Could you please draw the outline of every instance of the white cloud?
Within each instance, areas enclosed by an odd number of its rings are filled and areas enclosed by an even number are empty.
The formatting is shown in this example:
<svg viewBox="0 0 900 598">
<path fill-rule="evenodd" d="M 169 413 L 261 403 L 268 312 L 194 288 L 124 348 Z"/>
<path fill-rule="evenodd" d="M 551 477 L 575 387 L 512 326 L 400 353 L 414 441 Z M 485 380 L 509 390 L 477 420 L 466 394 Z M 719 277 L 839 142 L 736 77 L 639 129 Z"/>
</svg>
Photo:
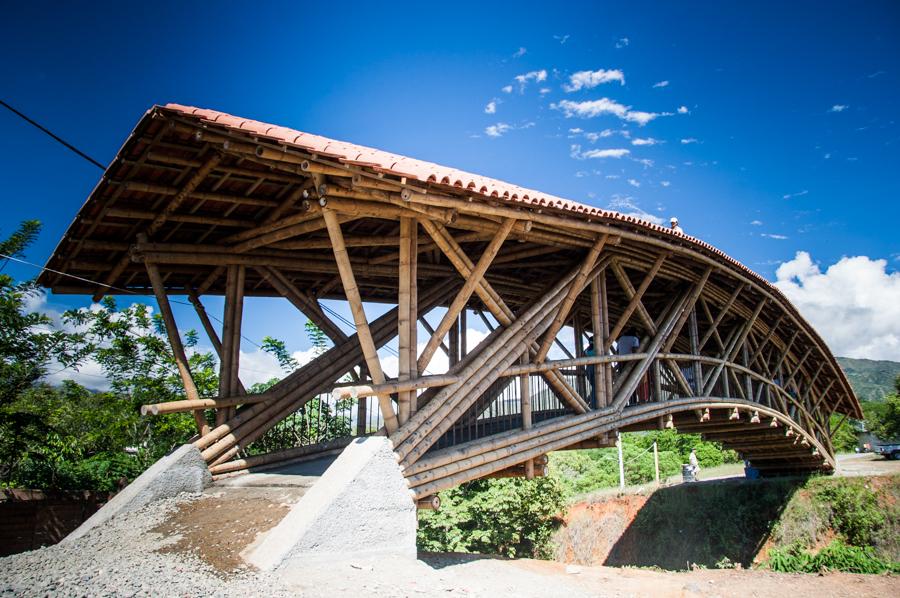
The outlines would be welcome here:
<svg viewBox="0 0 900 598">
<path fill-rule="evenodd" d="M 635 179 L 631 178 L 627 179 L 628 184 L 638 189 L 641 185 L 641 183 Z"/>
<path fill-rule="evenodd" d="M 654 161 L 650 159 L 644 158 L 642 159 L 634 159 L 634 161 L 642 165 L 646 168 L 650 168 L 654 165 Z"/>
<path fill-rule="evenodd" d="M 496 99 L 491 101 L 485 106 L 484 111 L 487 114 L 495 114 L 496 112 L 497 105 L 497 101 Z"/>
<path fill-rule="evenodd" d="M 630 42 L 629 38 L 625 37 L 623 37 L 616 41 L 615 46 L 616 48 L 620 48 L 627 47 L 630 43 Z"/>
<path fill-rule="evenodd" d="M 754 226 L 759 226 L 763 225 L 763 222 L 759 220 L 754 220 L 749 223 Z"/>
<path fill-rule="evenodd" d="M 547 71 L 543 69 L 541 70 L 533 71 L 520 75 L 515 76 L 516 83 L 517 81 L 520 88 L 520 92 L 524 91 L 524 89 L 529 82 L 541 83 L 547 79 Z"/>
<path fill-rule="evenodd" d="M 800 197 L 808 194 L 810 192 L 807 190 L 803 190 L 801 191 L 796 193 L 788 194 L 783 195 L 783 199 L 790 199 L 796 197 Z"/>
<path fill-rule="evenodd" d="M 507 85 L 502 88 L 501 89 L 502 92 L 507 93 L 512 93 L 513 89 L 512 85 Z"/>
<path fill-rule="evenodd" d="M 636 202 L 633 197 L 617 194 L 612 197 L 607 209 L 619 212 L 624 215 L 644 220 L 654 224 L 661 225 L 663 221 L 660 217 L 649 213 L 642 209 Z"/>
<path fill-rule="evenodd" d="M 519 47 L 517 51 L 513 54 L 513 58 L 518 58 L 523 56 L 527 53 L 527 49 L 524 47 Z"/>
<path fill-rule="evenodd" d="M 668 86 L 669 85 L 669 81 L 668 80 L 664 80 L 656 83 L 651 87 L 656 88 L 663 88 Z"/>
<path fill-rule="evenodd" d="M 695 138 L 684 138 L 680 140 L 681 144 L 687 145 L 688 144 L 695 144 L 700 142 Z"/>
<path fill-rule="evenodd" d="M 785 235 L 780 234 L 764 233 L 760 233 L 760 237 L 768 238 L 776 240 L 785 240 L 789 238 Z"/>
<path fill-rule="evenodd" d="M 592 118 L 603 115 L 613 115 L 621 119 L 631 122 L 635 122 L 642 126 L 660 116 L 668 115 L 664 113 L 655 113 L 640 111 L 632 111 L 630 107 L 604 97 L 600 99 L 578 102 L 563 100 L 558 103 L 551 104 L 551 108 L 562 111 L 566 118 L 578 117 L 585 118 Z"/>
<path fill-rule="evenodd" d="M 629 110 L 624 118 L 628 121 L 634 122 L 642 126 L 664 114 L 660 113 L 647 112 L 643 111 L 631 111 Z"/>
<path fill-rule="evenodd" d="M 671 182 L 666 180 L 660 182 L 660 185 L 664 187 L 669 187 L 671 184 Z"/>
<path fill-rule="evenodd" d="M 677 109 L 677 113 L 680 114 L 688 114 L 689 112 L 688 108 L 686 106 L 682 105 Z"/>
<path fill-rule="evenodd" d="M 621 70 L 615 69 L 599 69 L 595 71 L 579 71 L 569 76 L 569 83 L 563 85 L 563 89 L 567 92 L 574 92 L 583 89 L 591 89 L 605 83 L 610 83 L 618 80 L 621 86 L 625 84 L 624 74 Z"/>
<path fill-rule="evenodd" d="M 583 152 L 581 150 L 581 146 L 577 144 L 573 144 L 570 148 L 570 156 L 576 159 L 598 159 L 613 158 L 618 159 L 630 154 L 630 150 L 617 148 L 601 149 L 594 149 Z"/>
<path fill-rule="evenodd" d="M 579 128 L 569 128 L 569 133 L 573 135 L 577 135 L 583 133 L 583 129 Z"/>
<path fill-rule="evenodd" d="M 509 131 L 512 127 L 506 123 L 501 122 L 489 126 L 485 128 L 485 134 L 489 136 L 494 138 L 499 137 Z"/>
<path fill-rule="evenodd" d="M 543 87 L 539 89 L 539 93 L 542 95 L 544 95 L 549 93 L 553 90 L 551 88 L 547 87 Z"/>
<path fill-rule="evenodd" d="M 837 113 L 842 112 L 848 108 L 850 106 L 839 104 L 835 104 L 830 108 L 829 112 L 833 112 Z"/>
<path fill-rule="evenodd" d="M 886 273 L 887 260 L 871 259 L 865 256 L 844 257 L 823 272 L 819 265 L 813 262 L 809 253 L 800 250 L 793 260 L 784 263 L 777 269 L 775 285 L 791 300 L 801 313 L 820 333 L 835 354 L 849 357 L 900 361 L 900 272 Z"/>
<path fill-rule="evenodd" d="M 631 141 L 632 145 L 639 146 L 650 146 L 662 143 L 662 141 L 651 137 L 652 138 L 636 138 Z"/>
<path fill-rule="evenodd" d="M 570 37 L 571 36 L 567 34 L 565 35 L 554 35 L 553 38 L 558 41 L 561 45 L 564 45 Z"/>
</svg>

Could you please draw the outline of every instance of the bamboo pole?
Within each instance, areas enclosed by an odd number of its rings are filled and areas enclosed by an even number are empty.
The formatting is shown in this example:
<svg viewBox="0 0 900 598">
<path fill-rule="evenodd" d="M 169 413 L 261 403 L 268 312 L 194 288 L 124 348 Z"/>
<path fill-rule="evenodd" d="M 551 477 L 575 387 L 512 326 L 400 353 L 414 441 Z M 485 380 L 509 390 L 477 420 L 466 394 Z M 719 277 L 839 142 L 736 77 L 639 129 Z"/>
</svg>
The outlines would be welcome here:
<svg viewBox="0 0 900 598">
<path fill-rule="evenodd" d="M 281 272 L 277 269 L 272 267 L 258 267 L 256 269 L 262 277 L 268 281 L 281 295 L 294 305 L 298 310 L 318 327 L 336 344 L 346 340 L 347 336 L 331 319 L 327 317 L 317 301 L 299 289 Z"/>
<path fill-rule="evenodd" d="M 258 394 L 247 394 L 229 397 L 209 399 L 167 401 L 166 402 L 141 405 L 141 416 L 168 414 L 209 409 L 218 409 L 240 405 L 249 405 L 271 401 L 277 398 L 275 394 L 268 392 Z"/>
<path fill-rule="evenodd" d="M 519 377 L 520 385 L 520 398 L 521 404 L 520 408 L 522 416 L 522 430 L 528 430 L 532 428 L 532 406 L 530 388 L 530 377 L 527 373 Z M 535 474 L 534 460 L 528 459 L 525 463 L 525 477 L 532 480 Z M 524 366 L 529 360 L 529 355 L 527 351 L 521 356 L 521 362 Z"/>
<path fill-rule="evenodd" d="M 666 254 L 661 254 L 636 290 L 632 287 L 630 281 L 625 273 L 617 263 L 613 262 L 612 266 L 613 272 L 630 300 L 613 329 L 608 340 L 608 345 L 604 346 L 604 350 L 609 350 L 612 342 L 617 339 L 627 324 L 633 312 L 637 310 L 641 317 L 651 334 L 655 334 L 655 324 L 641 303 L 643 296 L 666 258 Z"/>
<path fill-rule="evenodd" d="M 410 329 L 413 324 L 410 320 L 411 286 L 411 259 L 410 232 L 413 222 L 411 218 L 400 218 L 399 252 L 398 325 L 398 381 L 402 382 L 410 379 Z M 400 426 L 408 420 L 410 412 L 410 397 L 408 391 L 400 391 L 398 395 L 398 419 Z"/>
<path fill-rule="evenodd" d="M 199 297 L 196 292 L 190 292 L 188 296 L 189 300 L 194 307 L 198 317 L 216 353 L 221 361 L 223 354 L 223 348 L 219 337 L 209 318 L 208 314 Z M 246 390 L 238 379 L 238 395 L 246 395 Z"/>
<path fill-rule="evenodd" d="M 577 273 L 573 272 L 567 275 L 521 317 L 501 333 L 484 355 L 478 357 L 460 375 L 466 381 L 450 386 L 439 393 L 436 398 L 446 397 L 444 400 L 430 402 L 427 406 L 435 409 L 424 409 L 392 438 L 397 453 L 405 463 L 418 459 L 464 412 L 466 407 L 475 401 L 496 379 L 496 371 L 509 366 L 516 357 L 514 349 L 534 335 L 536 330 L 542 330 L 553 317 L 553 312 L 548 313 L 542 310 L 551 301 L 551 310 L 561 301 L 566 286 Z"/>
<path fill-rule="evenodd" d="M 602 349 L 604 336 L 600 297 L 601 291 L 600 276 L 604 276 L 605 271 L 592 279 L 590 284 L 591 304 L 591 318 L 594 352 L 597 357 L 604 354 Z M 592 386 L 595 400 L 594 408 L 602 408 L 606 403 L 606 368 L 602 366 L 595 366 Z"/>
<path fill-rule="evenodd" d="M 579 270 L 568 291 L 555 317 L 546 333 L 534 359 L 539 362 L 544 360 L 556 336 L 566 320 L 576 299 L 585 286 L 588 274 L 595 265 L 600 254 L 610 235 L 604 234 L 599 237 L 584 259 Z M 580 338 L 575 341 L 580 344 Z"/>
<path fill-rule="evenodd" d="M 418 378 L 419 373 L 425 369 L 417 366 L 418 342 L 418 256 L 420 251 L 418 243 L 418 219 L 412 218 L 409 234 L 410 272 L 410 283 L 409 320 L 410 324 L 409 333 L 409 378 Z M 417 411 L 417 392 L 413 389 L 409 394 L 410 415 Z"/>
<path fill-rule="evenodd" d="M 148 263 L 145 265 L 166 329 L 175 362 L 185 390 L 185 394 L 188 400 L 199 400 L 200 396 L 189 369 L 188 361 L 166 293 L 164 284 L 156 264 Z M 193 414 L 198 431 L 201 436 L 209 432 L 209 428 L 203 410 L 194 410 Z"/>
<path fill-rule="evenodd" d="M 246 278 L 246 271 L 244 266 L 237 266 L 234 301 L 234 306 L 232 314 L 233 322 L 231 328 L 233 339 L 231 343 L 231 369 L 229 379 L 228 394 L 232 396 L 238 394 L 240 385 L 239 375 L 240 367 L 240 352 L 244 294 Z M 232 406 L 225 409 L 226 419 L 232 417 L 235 411 Z"/>
<path fill-rule="evenodd" d="M 423 225 L 428 233 L 464 279 L 469 279 L 475 267 L 446 229 L 439 224 L 428 221 L 423 221 Z M 475 289 L 476 293 L 488 309 L 502 326 L 507 327 L 511 325 L 515 316 L 499 295 L 486 280 L 482 279 Z M 559 374 L 554 372 L 547 377 L 548 384 L 568 403 L 578 412 L 586 411 L 588 407 L 577 393 L 572 389 Z M 532 342 L 529 349 L 536 352 L 538 348 L 537 342 Z"/>
<path fill-rule="evenodd" d="M 362 349 L 371 378 L 375 384 L 384 384 L 384 376 L 363 306 L 346 248 L 343 243 L 343 236 L 337 215 L 329 208 L 325 208 L 322 213 L 333 245 L 333 251 L 341 277 L 344 291 L 351 308 L 357 330 L 357 337 Z M 392 433 L 398 428 L 398 421 L 389 395 L 378 395 L 379 402 L 388 435 Z"/>
<path fill-rule="evenodd" d="M 426 368 L 444 336 L 454 327 L 460 312 L 464 309 L 476 287 L 481 284 L 484 275 L 506 239 L 515 222 L 511 219 L 507 219 L 480 257 L 475 267 L 466 279 L 465 283 L 451 303 L 442 319 L 424 348 L 418 362 L 418 368 L 421 370 Z M 458 344 L 455 352 L 453 338 L 451 334 L 450 350 L 452 366 L 455 362 L 453 355 L 459 355 Z"/>
</svg>

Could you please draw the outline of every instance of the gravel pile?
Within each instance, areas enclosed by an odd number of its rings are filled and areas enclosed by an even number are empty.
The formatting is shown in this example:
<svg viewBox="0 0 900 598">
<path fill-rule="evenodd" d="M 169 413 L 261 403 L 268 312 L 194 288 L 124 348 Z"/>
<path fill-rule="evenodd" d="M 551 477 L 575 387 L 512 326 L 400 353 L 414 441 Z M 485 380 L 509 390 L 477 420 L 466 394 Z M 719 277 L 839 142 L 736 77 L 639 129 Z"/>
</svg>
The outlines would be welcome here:
<svg viewBox="0 0 900 598">
<path fill-rule="evenodd" d="M 201 495 L 182 495 L 175 498 L 158 501 L 136 512 L 120 515 L 71 544 L 49 547 L 0 559 L 0 596 L 241 596 L 290 596 L 295 594 L 286 589 L 277 576 L 246 570 L 224 576 L 193 555 L 180 553 L 160 554 L 157 550 L 175 542 L 177 538 L 163 538 L 160 534 L 148 531 L 162 522 L 181 502 L 195 500 Z"/>
</svg>

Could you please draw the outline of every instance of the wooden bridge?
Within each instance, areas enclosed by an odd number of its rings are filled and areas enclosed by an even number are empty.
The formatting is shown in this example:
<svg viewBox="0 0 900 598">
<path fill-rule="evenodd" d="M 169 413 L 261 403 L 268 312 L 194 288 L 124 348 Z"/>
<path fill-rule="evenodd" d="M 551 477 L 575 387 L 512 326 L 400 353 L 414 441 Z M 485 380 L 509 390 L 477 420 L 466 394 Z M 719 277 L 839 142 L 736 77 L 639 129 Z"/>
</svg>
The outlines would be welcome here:
<svg viewBox="0 0 900 598">
<path fill-rule="evenodd" d="M 702 241 L 640 220 L 437 165 L 208 110 L 172 105 L 152 108 L 137 125 L 61 241 L 39 282 L 61 294 L 154 294 L 161 309 L 188 399 L 145 406 L 145 413 L 193 412 L 199 430 L 195 442 L 214 475 L 341 450 L 351 436 L 387 433 L 409 485 L 420 500 L 467 480 L 486 476 L 541 475 L 548 451 L 610 445 L 616 431 L 670 428 L 703 435 L 739 452 L 765 475 L 833 470 L 831 414 L 861 417 L 858 401 L 828 348 L 779 291 L 755 273 Z M 238 378 L 243 301 L 247 296 L 284 297 L 329 337 L 334 346 L 260 395 L 247 393 Z M 200 397 L 191 374 L 169 301 L 174 294 L 189 298 L 222 362 L 218 397 Z M 356 332 L 349 337 L 319 301 L 326 299 L 348 302 Z M 216 330 L 202 304 L 203 296 L 225 295 L 222 331 Z M 397 378 L 387 378 L 377 352 L 396 338 Z M 469 351 L 466 335 L 468 318 L 481 319 L 491 333 Z M 324 413 L 333 425 L 330 433 L 299 434 L 301 423 Z M 448 354 L 448 372 L 431 375 L 427 368 L 438 350 Z M 368 318 L 365 307 L 381 303 L 393 307 L 375 320 Z M 637 338 L 635 350 L 622 355 L 623 336 Z M 566 359 L 549 359 L 554 346 Z"/>
</svg>

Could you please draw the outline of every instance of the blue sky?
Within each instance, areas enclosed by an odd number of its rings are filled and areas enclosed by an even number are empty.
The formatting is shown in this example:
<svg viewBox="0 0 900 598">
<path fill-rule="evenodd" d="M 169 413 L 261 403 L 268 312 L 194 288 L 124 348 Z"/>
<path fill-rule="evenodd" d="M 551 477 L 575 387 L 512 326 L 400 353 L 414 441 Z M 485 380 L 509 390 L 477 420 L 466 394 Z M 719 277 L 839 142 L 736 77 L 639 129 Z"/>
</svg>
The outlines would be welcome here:
<svg viewBox="0 0 900 598">
<path fill-rule="evenodd" d="M 342 5 L 334 8 L 275 2 L 210 6 L 184 3 L 62 5 L 36 2 L 7 5 L 0 27 L 2 98 L 106 164 L 145 110 L 155 103 L 175 102 L 211 108 L 376 147 L 480 173 L 583 202 L 662 219 L 677 215 L 686 231 L 722 249 L 780 285 L 819 327 L 843 313 L 867 312 L 842 335 L 866 334 L 879 307 L 869 295 L 900 292 L 900 245 L 897 241 L 900 150 L 900 6 L 896 2 L 826 3 L 697 3 L 559 4 L 518 2 L 501 5 L 459 2 L 428 8 L 416 3 Z M 6 112 L 0 111 L 0 168 L 4 214 L 0 234 L 8 233 L 20 219 L 39 218 L 46 228 L 28 258 L 42 264 L 99 177 L 100 171 Z M 872 287 L 830 312 L 826 299 L 843 281 L 829 269 L 844 264 L 872 270 Z M 900 359 L 900 328 L 870 346 L 832 344 L 839 353 Z M 248 315 L 247 336 L 261 338 L 271 318 Z M 87 305 L 86 298 L 51 298 L 52 306 Z M 25 267 L 8 265 L 5 270 L 23 278 L 35 274 Z M 307 346 L 300 335 L 286 339 L 297 351 Z"/>
</svg>

